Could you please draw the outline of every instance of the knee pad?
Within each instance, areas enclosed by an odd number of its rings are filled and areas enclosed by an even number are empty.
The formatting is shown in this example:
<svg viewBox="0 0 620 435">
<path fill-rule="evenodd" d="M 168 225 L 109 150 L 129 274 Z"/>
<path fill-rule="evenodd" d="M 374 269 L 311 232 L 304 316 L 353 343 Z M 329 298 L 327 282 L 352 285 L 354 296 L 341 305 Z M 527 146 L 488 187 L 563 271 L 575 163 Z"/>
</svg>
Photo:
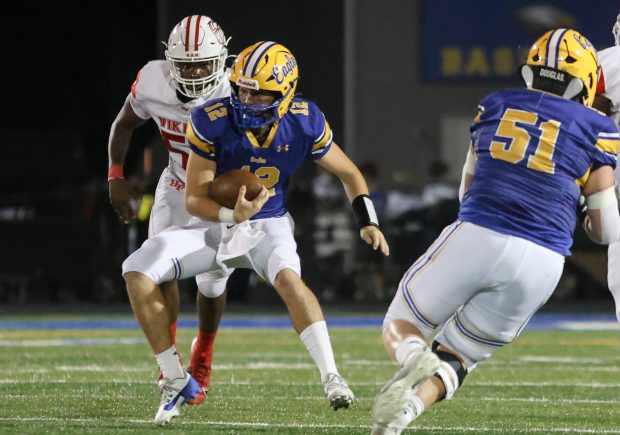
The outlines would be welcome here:
<svg viewBox="0 0 620 435">
<path fill-rule="evenodd" d="M 463 366 L 460 360 L 456 356 L 451 353 L 439 350 L 437 350 L 439 343 L 435 341 L 432 345 L 432 351 L 437 355 L 440 360 L 440 367 L 435 374 L 443 383 L 446 391 L 446 394 L 444 400 L 451 400 L 458 388 L 462 383 L 468 372 Z"/>
<path fill-rule="evenodd" d="M 216 298 L 223 294 L 226 288 L 227 280 L 231 273 L 215 272 L 200 274 L 195 277 L 199 293 L 208 298 Z M 231 272 L 235 269 L 230 269 Z"/>
</svg>

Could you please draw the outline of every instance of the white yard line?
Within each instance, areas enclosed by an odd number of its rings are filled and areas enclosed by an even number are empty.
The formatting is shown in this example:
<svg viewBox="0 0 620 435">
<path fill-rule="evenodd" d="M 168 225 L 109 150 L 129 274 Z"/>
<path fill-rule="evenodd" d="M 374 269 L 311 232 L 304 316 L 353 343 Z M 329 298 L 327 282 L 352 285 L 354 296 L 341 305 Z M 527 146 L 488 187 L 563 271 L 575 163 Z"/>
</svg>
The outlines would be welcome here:
<svg viewBox="0 0 620 435">
<path fill-rule="evenodd" d="M 417 425 L 407 429 L 406 432 L 444 431 L 449 433 L 460 432 L 469 432 L 478 433 L 482 432 L 501 433 L 573 433 L 612 434 L 620 434 L 620 429 L 590 429 L 575 427 L 562 427 L 518 428 L 500 429 L 495 427 L 475 426 L 433 426 Z M 267 428 L 290 429 L 345 429 L 349 428 L 362 429 L 371 429 L 370 425 L 317 424 L 296 424 L 257 422 L 235 422 L 202 420 L 196 421 L 175 420 L 172 427 L 187 426 L 203 426 L 207 427 L 220 426 L 234 428 Z M 76 418 L 32 417 L 0 418 L 0 421 L 11 422 L 54 422 L 84 424 L 97 424 L 107 419 L 101 418 L 94 419 Z M 114 416 L 113 420 L 117 422 L 153 425 L 152 419 L 130 419 L 124 420 Z"/>
<path fill-rule="evenodd" d="M 486 396 L 474 399 L 476 400 L 490 402 L 512 402 L 535 403 L 564 404 L 571 404 L 614 405 L 620 404 L 620 400 L 573 399 L 557 399 L 528 397 L 530 398 Z M 62 398 L 71 398 L 86 399 L 91 397 L 95 397 L 99 399 L 120 399 L 120 400 L 143 399 L 142 395 L 120 394 L 103 394 L 95 392 L 91 393 L 84 391 L 80 393 L 63 393 Z M 313 401 L 322 402 L 326 400 L 323 395 L 309 396 L 306 395 L 294 397 L 294 399 L 300 401 Z M 223 401 L 248 401 L 248 396 L 238 396 L 224 395 L 220 394 L 217 399 Z M 9 399 L 27 399 L 32 397 L 32 394 L 24 393 L 22 394 L 3 394 L 3 397 Z M 57 397 L 59 393 L 49 392 L 37 392 L 37 397 L 42 398 Z M 356 403 L 360 402 L 369 403 L 375 399 L 372 397 L 356 397 Z"/>
<path fill-rule="evenodd" d="M 554 382 L 516 382 L 494 381 L 472 381 L 467 383 L 468 386 L 514 387 L 542 388 L 555 387 L 574 387 L 592 389 L 620 388 L 620 383 Z M 297 386 L 311 386 L 318 385 L 318 382 L 292 382 L 275 380 L 267 382 L 227 379 L 223 378 L 218 380 L 218 384 L 229 385 L 266 386 L 274 385 Z M 79 382 L 74 379 L 22 379 L 0 379 L 0 384 L 62 384 Z M 102 379 L 95 381 L 100 384 L 121 384 L 125 385 L 140 384 L 154 384 L 154 381 L 148 380 L 139 380 L 133 379 L 115 380 Z M 380 386 L 384 385 L 384 380 L 375 382 L 354 382 L 358 386 Z"/>
</svg>

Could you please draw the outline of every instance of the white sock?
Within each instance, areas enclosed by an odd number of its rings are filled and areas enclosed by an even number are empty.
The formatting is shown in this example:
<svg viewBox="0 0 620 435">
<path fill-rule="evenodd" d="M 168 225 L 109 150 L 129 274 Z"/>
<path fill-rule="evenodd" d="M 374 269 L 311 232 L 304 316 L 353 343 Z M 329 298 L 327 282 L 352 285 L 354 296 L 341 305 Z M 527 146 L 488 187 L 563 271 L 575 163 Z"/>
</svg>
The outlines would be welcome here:
<svg viewBox="0 0 620 435">
<path fill-rule="evenodd" d="M 328 373 L 338 373 L 335 362 L 327 327 L 325 321 L 320 321 L 312 324 L 299 334 L 301 339 L 320 371 L 322 383 L 324 382 Z"/>
<path fill-rule="evenodd" d="M 175 345 L 172 346 L 172 347 L 165 351 L 159 354 L 155 355 L 157 362 L 164 377 L 171 380 L 179 378 L 183 378 L 185 375 L 183 368 L 181 366 Z"/>
<path fill-rule="evenodd" d="M 401 341 L 396 348 L 395 357 L 396 362 L 402 367 L 408 358 L 413 352 L 421 350 L 426 347 L 426 342 L 422 338 L 414 336 L 410 336 Z"/>
</svg>

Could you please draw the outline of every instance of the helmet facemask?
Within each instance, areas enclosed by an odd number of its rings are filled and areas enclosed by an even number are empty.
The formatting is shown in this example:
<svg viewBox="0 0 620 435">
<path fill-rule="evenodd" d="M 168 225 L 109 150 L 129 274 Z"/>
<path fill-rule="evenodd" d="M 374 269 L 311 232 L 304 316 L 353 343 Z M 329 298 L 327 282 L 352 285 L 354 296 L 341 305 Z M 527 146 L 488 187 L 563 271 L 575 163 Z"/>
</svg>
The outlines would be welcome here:
<svg viewBox="0 0 620 435">
<path fill-rule="evenodd" d="M 243 103 L 239 98 L 238 94 L 239 86 L 234 84 L 231 94 L 231 105 L 233 109 L 233 115 L 238 126 L 243 129 L 252 129 L 261 127 L 275 123 L 280 120 L 280 106 L 288 98 L 288 93 L 275 99 L 274 102 L 268 105 L 264 104 L 255 104 Z M 271 93 L 277 94 L 276 90 Z M 289 93 L 293 90 L 290 88 Z M 266 112 L 270 113 L 266 116 Z"/>
<path fill-rule="evenodd" d="M 246 48 L 238 55 L 229 73 L 229 79 L 233 88 L 231 95 L 231 104 L 234 120 L 238 127 L 245 129 L 256 128 L 272 124 L 282 119 L 288 111 L 294 96 L 299 76 L 297 62 L 291 52 L 285 47 L 275 42 L 269 41 L 261 41 Z M 271 104 L 249 104 L 240 100 L 238 92 L 240 87 L 261 93 L 270 92 L 277 98 Z"/>
<path fill-rule="evenodd" d="M 181 94 L 192 99 L 199 98 L 208 98 L 225 77 L 225 62 L 228 54 L 227 47 L 228 40 L 217 23 L 205 16 L 194 15 L 185 18 L 177 24 L 170 34 L 165 52 L 174 86 Z"/>
<path fill-rule="evenodd" d="M 169 64 L 171 75 L 173 79 L 175 87 L 180 93 L 190 98 L 199 98 L 203 97 L 207 98 L 222 81 L 225 73 L 225 63 L 227 56 L 227 50 L 224 50 L 219 56 L 208 58 L 175 58 L 166 53 L 167 60 Z M 197 69 L 201 70 L 205 70 L 209 73 L 193 78 L 188 76 L 194 75 L 190 72 Z"/>
</svg>

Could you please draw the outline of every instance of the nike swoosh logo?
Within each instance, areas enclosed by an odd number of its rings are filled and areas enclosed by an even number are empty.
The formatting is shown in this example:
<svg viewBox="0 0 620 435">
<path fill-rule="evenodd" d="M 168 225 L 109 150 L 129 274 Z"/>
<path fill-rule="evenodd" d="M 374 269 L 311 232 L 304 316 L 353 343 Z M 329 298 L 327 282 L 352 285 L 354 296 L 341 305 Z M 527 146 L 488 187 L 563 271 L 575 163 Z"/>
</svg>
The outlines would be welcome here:
<svg viewBox="0 0 620 435">
<path fill-rule="evenodd" d="M 227 225 L 227 229 L 229 229 L 235 226 L 237 224 L 233 224 L 231 225 Z"/>
</svg>

